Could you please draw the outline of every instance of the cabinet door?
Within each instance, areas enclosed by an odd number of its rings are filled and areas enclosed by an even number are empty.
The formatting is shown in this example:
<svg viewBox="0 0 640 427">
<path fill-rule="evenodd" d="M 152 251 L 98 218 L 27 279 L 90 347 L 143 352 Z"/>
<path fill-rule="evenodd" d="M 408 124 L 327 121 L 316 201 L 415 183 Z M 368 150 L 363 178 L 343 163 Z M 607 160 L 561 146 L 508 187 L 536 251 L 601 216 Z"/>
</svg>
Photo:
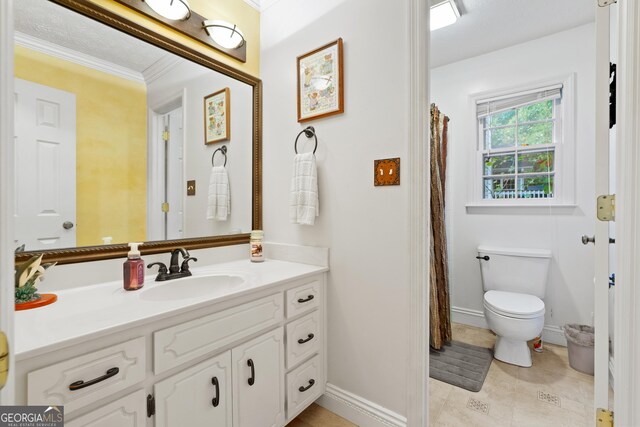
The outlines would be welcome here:
<svg viewBox="0 0 640 427">
<path fill-rule="evenodd" d="M 155 427 L 170 427 L 185 426 L 194 427 L 205 426 L 232 427 L 231 366 L 231 352 L 229 351 L 179 373 L 154 385 L 156 404 Z"/>
<path fill-rule="evenodd" d="M 232 350 L 233 370 L 233 421 L 234 427 L 262 427 L 279 426 L 284 424 L 284 351 L 283 328 L 281 327 L 237 347 Z"/>
<path fill-rule="evenodd" d="M 146 394 L 143 389 L 133 393 L 104 406 L 76 419 L 63 423 L 67 427 L 142 427 L 146 425 Z"/>
</svg>

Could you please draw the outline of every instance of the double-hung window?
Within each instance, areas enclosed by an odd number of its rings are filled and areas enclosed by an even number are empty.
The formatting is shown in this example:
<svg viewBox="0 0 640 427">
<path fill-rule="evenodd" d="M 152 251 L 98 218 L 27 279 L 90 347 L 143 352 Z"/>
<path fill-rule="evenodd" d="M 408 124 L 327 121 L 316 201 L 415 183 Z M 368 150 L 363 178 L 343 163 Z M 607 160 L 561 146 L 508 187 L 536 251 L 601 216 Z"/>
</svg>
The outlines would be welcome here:
<svg viewBox="0 0 640 427">
<path fill-rule="evenodd" d="M 533 199 L 557 199 L 558 180 L 562 175 L 558 169 L 562 167 L 558 160 L 559 150 L 562 144 L 562 118 L 563 84 L 558 84 L 491 98 L 477 99 L 476 104 L 478 131 L 478 157 L 481 162 L 481 172 L 478 177 L 481 182 L 481 199 L 486 203 L 493 201 L 507 202 L 506 199 L 516 199 L 521 201 Z"/>
</svg>

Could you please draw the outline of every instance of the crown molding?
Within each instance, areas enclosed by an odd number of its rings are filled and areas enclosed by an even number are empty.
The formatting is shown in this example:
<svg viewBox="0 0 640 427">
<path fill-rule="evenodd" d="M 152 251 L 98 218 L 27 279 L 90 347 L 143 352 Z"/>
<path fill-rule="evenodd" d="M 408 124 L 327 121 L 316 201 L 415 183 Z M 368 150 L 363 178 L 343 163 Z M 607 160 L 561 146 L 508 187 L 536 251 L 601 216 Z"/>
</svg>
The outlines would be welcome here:
<svg viewBox="0 0 640 427">
<path fill-rule="evenodd" d="M 244 0 L 245 2 L 246 3 L 255 9 L 259 11 L 261 11 L 261 0 Z"/>
<path fill-rule="evenodd" d="M 166 55 L 160 59 L 144 70 L 143 69 L 142 75 L 146 83 L 150 84 L 165 75 L 175 67 L 181 63 L 185 60 L 177 56 L 171 55 Z"/>
<path fill-rule="evenodd" d="M 272 6 L 280 0 L 260 0 L 260 4 L 261 8 L 260 7 L 261 12 L 263 12 Z"/>
<path fill-rule="evenodd" d="M 143 74 L 110 62 L 60 46 L 56 44 L 22 33 L 16 31 L 14 37 L 15 43 L 20 46 L 30 49 L 64 60 L 69 61 L 99 71 L 139 83 L 144 83 L 145 81 Z"/>
</svg>

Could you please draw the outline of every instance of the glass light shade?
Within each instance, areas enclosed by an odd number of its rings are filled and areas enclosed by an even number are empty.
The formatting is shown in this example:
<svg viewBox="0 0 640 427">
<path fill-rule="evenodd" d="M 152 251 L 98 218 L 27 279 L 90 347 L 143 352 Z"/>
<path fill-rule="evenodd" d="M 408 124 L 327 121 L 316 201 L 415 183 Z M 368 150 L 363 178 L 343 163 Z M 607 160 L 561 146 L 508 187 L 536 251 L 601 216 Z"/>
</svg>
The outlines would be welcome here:
<svg viewBox="0 0 640 427">
<path fill-rule="evenodd" d="M 236 25 L 220 20 L 206 20 L 203 24 L 207 33 L 215 43 L 227 49 L 235 49 L 240 47 L 246 42 L 242 33 Z"/>
<path fill-rule="evenodd" d="M 167 19 L 174 20 L 183 20 L 188 19 L 191 13 L 189 7 L 188 0 L 144 0 L 147 5 L 155 12 Z"/>
<path fill-rule="evenodd" d="M 430 30 L 432 31 L 454 24 L 460 16 L 460 14 L 453 0 L 447 0 L 430 7 Z"/>
</svg>

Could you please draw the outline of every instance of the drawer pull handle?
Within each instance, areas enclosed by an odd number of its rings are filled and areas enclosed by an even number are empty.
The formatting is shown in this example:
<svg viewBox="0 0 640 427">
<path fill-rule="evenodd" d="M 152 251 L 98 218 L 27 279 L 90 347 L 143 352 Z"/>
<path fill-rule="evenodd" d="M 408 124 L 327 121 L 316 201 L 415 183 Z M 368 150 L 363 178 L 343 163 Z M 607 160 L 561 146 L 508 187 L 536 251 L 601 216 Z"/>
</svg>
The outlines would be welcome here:
<svg viewBox="0 0 640 427">
<path fill-rule="evenodd" d="M 107 370 L 105 375 L 91 380 L 86 382 L 82 380 L 74 382 L 69 385 L 69 389 L 72 391 L 78 390 L 95 384 L 101 382 L 118 374 L 119 370 L 118 366 Z"/>
<path fill-rule="evenodd" d="M 251 371 L 251 375 L 249 379 L 248 380 L 248 384 L 251 386 L 253 386 L 255 382 L 255 368 L 254 363 L 252 359 L 248 359 L 247 364 L 250 367 Z"/>
<path fill-rule="evenodd" d="M 312 333 L 310 333 L 306 339 L 300 339 L 298 340 L 298 344 L 303 344 L 313 339 L 314 338 L 314 334 Z"/>
<path fill-rule="evenodd" d="M 296 301 L 299 303 L 305 303 L 310 301 L 314 299 L 314 295 L 310 295 L 305 299 L 303 299 L 301 298 Z"/>
<path fill-rule="evenodd" d="M 309 385 L 305 387 L 304 386 L 300 386 L 298 390 L 300 391 L 298 392 L 305 392 L 311 388 L 315 384 L 315 380 L 314 379 L 310 379 L 309 381 Z"/>
<path fill-rule="evenodd" d="M 217 407 L 219 404 L 220 391 L 219 388 L 219 382 L 217 377 L 213 377 L 212 379 L 212 383 L 215 388 L 215 396 L 212 400 L 212 403 L 213 407 Z"/>
</svg>

